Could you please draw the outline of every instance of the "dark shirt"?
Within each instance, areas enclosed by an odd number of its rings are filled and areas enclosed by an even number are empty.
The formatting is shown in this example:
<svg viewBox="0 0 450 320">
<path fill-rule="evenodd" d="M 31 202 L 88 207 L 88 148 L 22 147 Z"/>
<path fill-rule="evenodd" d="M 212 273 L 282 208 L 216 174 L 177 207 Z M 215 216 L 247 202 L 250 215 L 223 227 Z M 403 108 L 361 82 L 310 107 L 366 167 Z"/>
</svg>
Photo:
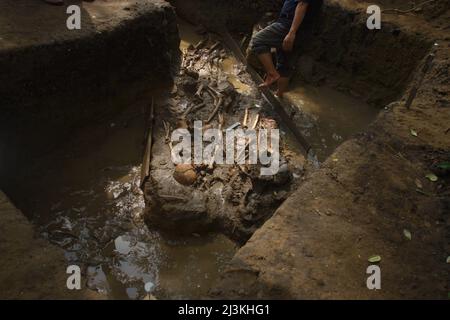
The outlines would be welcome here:
<svg viewBox="0 0 450 320">
<path fill-rule="evenodd" d="M 301 28 L 309 27 L 312 24 L 313 16 L 321 5 L 323 1 L 321 0 L 285 0 L 279 17 L 278 21 L 284 24 L 289 27 L 292 25 L 293 20 L 295 16 L 295 13 L 298 3 L 303 2 L 308 4 L 308 8 L 303 21 L 301 25 Z"/>
</svg>

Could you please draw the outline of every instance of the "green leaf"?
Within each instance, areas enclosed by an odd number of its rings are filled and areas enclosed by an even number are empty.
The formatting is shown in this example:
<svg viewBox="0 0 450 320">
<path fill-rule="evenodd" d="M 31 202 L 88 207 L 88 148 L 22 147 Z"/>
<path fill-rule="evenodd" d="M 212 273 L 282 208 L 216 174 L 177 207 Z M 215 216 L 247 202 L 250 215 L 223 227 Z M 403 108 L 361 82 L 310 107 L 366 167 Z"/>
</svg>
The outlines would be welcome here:
<svg viewBox="0 0 450 320">
<path fill-rule="evenodd" d="M 443 162 L 439 164 L 438 163 L 437 167 L 445 170 L 450 170 L 450 162 Z"/>
<path fill-rule="evenodd" d="M 409 240 L 413 239 L 412 238 L 412 235 L 410 231 L 406 229 L 404 229 L 403 232 L 404 236 Z"/>
<path fill-rule="evenodd" d="M 410 130 L 411 135 L 417 137 L 418 136 L 417 132 L 413 129 Z"/>
<path fill-rule="evenodd" d="M 425 176 L 425 177 L 431 181 L 434 182 L 438 181 L 438 177 L 434 174 L 432 173 L 430 173 Z"/>
<path fill-rule="evenodd" d="M 381 261 L 381 256 L 377 255 L 372 255 L 374 256 L 369 257 L 368 261 L 371 263 L 377 263 Z"/>
</svg>

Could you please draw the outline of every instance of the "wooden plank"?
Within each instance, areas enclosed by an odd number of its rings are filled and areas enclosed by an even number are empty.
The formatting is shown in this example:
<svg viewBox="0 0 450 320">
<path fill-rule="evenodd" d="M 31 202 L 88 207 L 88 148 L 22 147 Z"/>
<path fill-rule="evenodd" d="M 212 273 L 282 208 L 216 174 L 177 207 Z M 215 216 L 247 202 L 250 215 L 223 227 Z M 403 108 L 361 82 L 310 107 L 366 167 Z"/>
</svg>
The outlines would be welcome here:
<svg viewBox="0 0 450 320">
<path fill-rule="evenodd" d="M 280 100 L 276 98 L 269 88 L 265 87 L 260 87 L 259 89 L 264 97 L 269 102 L 280 117 L 283 122 L 296 138 L 301 147 L 304 152 L 305 156 L 310 157 L 314 157 L 314 155 L 310 145 L 301 133 L 298 128 L 287 113 L 285 108 Z M 222 31 L 221 35 L 226 45 L 240 62 L 246 66 L 247 71 L 251 76 L 257 85 L 263 83 L 263 80 L 259 74 L 247 62 L 247 60 L 238 44 L 236 42 L 227 31 Z"/>
<path fill-rule="evenodd" d="M 153 97 L 152 99 L 148 121 L 148 127 L 147 133 L 145 150 L 141 170 L 141 174 L 140 187 L 143 191 L 145 182 L 147 181 L 150 175 L 151 158 L 152 152 L 153 138 L 154 116 L 154 102 Z"/>
</svg>

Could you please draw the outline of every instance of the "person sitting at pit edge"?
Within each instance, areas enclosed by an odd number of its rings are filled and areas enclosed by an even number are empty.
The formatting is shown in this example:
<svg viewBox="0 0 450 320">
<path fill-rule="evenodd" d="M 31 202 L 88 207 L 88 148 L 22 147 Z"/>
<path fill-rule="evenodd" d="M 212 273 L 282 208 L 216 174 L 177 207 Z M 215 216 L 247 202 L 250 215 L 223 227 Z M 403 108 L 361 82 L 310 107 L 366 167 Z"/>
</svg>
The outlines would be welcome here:
<svg viewBox="0 0 450 320">
<path fill-rule="evenodd" d="M 296 38 L 300 29 L 306 29 L 311 27 L 313 18 L 322 4 L 323 0 L 285 0 L 279 17 L 276 21 L 254 35 L 250 43 L 250 53 L 255 54 L 264 67 L 266 73 L 265 82 L 260 85 L 268 87 L 277 81 L 278 87 L 277 96 L 281 98 L 287 90 L 289 83 L 289 78 L 292 72 L 295 59 L 294 49 L 297 45 Z M 276 48 L 277 63 L 276 68 L 272 59 L 271 48 Z"/>
</svg>

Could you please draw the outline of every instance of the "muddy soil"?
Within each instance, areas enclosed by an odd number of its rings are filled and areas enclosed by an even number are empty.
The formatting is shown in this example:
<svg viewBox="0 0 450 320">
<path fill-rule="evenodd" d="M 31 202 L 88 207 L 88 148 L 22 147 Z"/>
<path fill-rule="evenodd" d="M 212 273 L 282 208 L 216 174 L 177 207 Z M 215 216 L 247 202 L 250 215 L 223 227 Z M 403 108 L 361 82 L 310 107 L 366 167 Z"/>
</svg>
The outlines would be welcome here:
<svg viewBox="0 0 450 320">
<path fill-rule="evenodd" d="M 177 146 L 170 141 L 173 130 L 183 128 L 193 132 L 194 121 L 203 121 L 202 125 L 211 128 L 220 128 L 224 130 L 235 124 L 240 124 L 235 128 L 277 129 L 279 126 L 270 107 L 260 96 L 256 86 L 246 72 L 244 66 L 236 61 L 214 35 L 208 33 L 200 27 L 195 27 L 182 22 L 182 40 L 181 47 L 184 51 L 180 75 L 176 77 L 171 96 L 164 105 L 156 107 L 163 112 L 156 114 L 153 154 L 150 179 L 145 186 L 145 191 L 147 211 L 146 218 L 150 225 L 177 232 L 195 233 L 213 230 L 222 232 L 240 243 L 244 243 L 271 215 L 275 210 L 290 194 L 305 172 L 305 159 L 299 152 L 286 144 L 287 139 L 281 138 L 280 171 L 274 177 L 259 177 L 259 165 L 232 165 L 209 163 L 195 166 L 187 172 L 192 176 L 192 181 L 181 181 L 177 178 L 179 166 L 174 166 L 171 157 L 171 150 Z M 248 121 L 244 123 L 246 112 Z M 188 43 L 194 39 L 198 42 Z"/>
<path fill-rule="evenodd" d="M 141 218 L 144 205 L 142 193 L 136 183 L 139 179 L 145 128 L 145 111 L 156 91 L 168 91 L 163 85 L 177 67 L 178 37 L 174 12 L 165 1 L 140 1 L 88 2 L 70 1 L 82 7 L 82 28 L 80 32 L 69 32 L 64 28 L 66 16 L 64 8 L 49 6 L 39 1 L 2 1 L 2 26 L 0 60 L 7 67 L 2 75 L 2 125 L 0 130 L 1 168 L 1 185 L 22 213 L 1 195 L 2 238 L 1 245 L 3 255 L 0 282 L 2 298 L 82 298 L 141 299 L 149 296 L 144 285 L 150 288 L 151 298 L 191 298 L 204 296 L 215 280 L 224 264 L 235 253 L 235 244 L 223 236 L 213 234 L 180 236 L 163 235 L 156 231 L 150 231 Z M 66 267 L 70 264 L 81 265 L 83 292 L 71 293 L 66 288 Z M 165 29 L 155 29 L 155 25 L 165 25 Z M 23 212 L 33 224 L 26 221 Z M 15 28 L 16 21 L 22 22 Z"/>
<path fill-rule="evenodd" d="M 0 191 L 0 248 L 2 255 L 0 262 L 0 299 L 100 299 L 104 297 L 95 292 L 84 288 L 80 291 L 70 291 L 66 289 L 67 276 L 65 267 L 66 263 L 62 250 L 56 246 L 52 245 L 41 237 L 34 227 L 25 217 L 10 201 L 4 193 Z"/>
<path fill-rule="evenodd" d="M 2 215 L 2 226 L 20 226 L 2 231 L 2 252 L 8 252 L 7 268 L 2 268 L 1 284 L 23 283 L 22 289 L 1 290 L 8 297 L 54 297 L 54 285 L 66 279 L 63 273 L 68 262 L 82 265 L 88 299 L 94 291 L 108 298 L 197 298 L 205 296 L 227 298 L 396 298 L 446 298 L 449 288 L 448 264 L 450 195 L 448 170 L 442 165 L 450 161 L 449 64 L 448 3 L 440 1 L 413 14 L 387 17 L 380 32 L 368 33 L 365 27 L 365 1 L 326 2 L 320 21 L 301 56 L 291 95 L 288 99 L 299 112 L 295 117 L 300 127 L 313 138 L 324 162 L 320 170 L 310 170 L 306 161 L 292 145 L 288 134 L 282 135 L 282 151 L 287 167 L 285 180 L 260 181 L 250 168 L 230 167 L 196 168 L 193 186 L 182 186 L 175 180 L 163 123 L 173 129 L 180 126 L 179 118 L 192 106 L 204 101 L 205 107 L 182 118 L 181 125 L 189 127 L 196 118 L 207 119 L 214 108 L 214 92 L 230 88 L 230 110 L 224 107 L 220 115 L 225 117 L 224 128 L 242 119 L 247 106 L 253 119 L 257 114 L 282 126 L 270 108 L 261 99 L 242 67 L 200 26 L 193 37 L 211 39 L 196 49 L 186 40 L 181 45 L 186 52 L 182 72 L 175 80 L 175 87 L 161 89 L 168 94 L 154 100 L 157 108 L 151 179 L 142 195 L 138 182 L 150 92 L 131 103 L 128 98 L 101 103 L 99 110 L 115 106 L 127 111 L 119 115 L 103 117 L 77 130 L 51 153 L 30 142 L 44 156 L 24 166 L 20 173 L 8 176 L 8 194 L 38 227 L 39 238 L 32 237 L 33 227 L 1 196 L 0 208 L 15 215 Z M 204 1 L 172 1 L 193 20 L 208 25 L 215 9 L 224 7 L 225 25 L 236 27 L 239 40 L 250 33 L 253 23 L 269 10 L 277 10 L 280 3 L 269 1 L 220 2 Z M 368 257 L 381 255 L 382 291 L 368 291 L 365 284 Z M 351 107 L 344 121 L 320 116 L 315 105 L 331 110 L 335 107 L 322 98 L 322 93 Z M 52 263 L 36 271 L 17 264 L 18 258 L 29 253 L 38 264 L 45 264 L 50 256 Z M 436 55 L 423 83 L 419 83 L 419 74 L 432 47 Z M 403 104 L 414 85 L 421 85 L 409 111 Z M 381 110 L 377 120 L 363 132 L 353 137 L 354 131 L 362 130 L 376 113 L 367 103 Z M 204 80 L 214 89 L 195 97 L 195 92 Z M 211 231 L 221 231 L 241 244 L 250 238 L 237 252 L 233 242 Z M 405 2 L 385 0 L 382 5 L 405 7 Z M 160 233 L 159 228 L 177 231 L 177 236 Z M 219 127 L 219 117 L 216 113 L 211 122 L 214 127 Z M 34 282 L 36 278 L 47 282 L 43 288 Z M 66 262 L 62 258 L 62 252 L 48 242 L 62 247 Z M 47 279 L 48 269 L 55 271 L 53 278 Z M 8 159 L 12 164 L 18 158 L 14 155 Z M 133 70 L 141 72 L 139 62 Z M 63 52 L 69 43 L 61 43 Z M 187 235 L 179 237 L 181 228 Z M 137 43 L 146 40 L 136 36 Z M 339 128 L 330 128 L 333 121 Z"/>
<path fill-rule="evenodd" d="M 222 232 L 242 244 L 272 215 L 274 211 L 292 192 L 301 181 L 308 167 L 312 166 L 295 147 L 297 143 L 290 133 L 283 131 L 282 148 L 281 154 L 286 158 L 281 164 L 284 173 L 269 179 L 261 179 L 251 173 L 250 167 L 234 166 L 198 167 L 188 172 L 194 176 L 193 187 L 182 186 L 175 178 L 177 168 L 171 164 L 169 138 L 172 131 L 181 125 L 192 130 L 194 120 L 206 120 L 216 107 L 206 87 L 210 85 L 215 92 L 225 89 L 224 96 L 228 100 L 222 110 L 225 121 L 220 125 L 215 118 L 210 127 L 226 127 L 238 122 L 242 123 L 246 109 L 250 110 L 248 118 L 253 119 L 259 113 L 266 122 L 268 116 L 277 118 L 270 106 L 259 95 L 257 87 L 240 63 L 220 44 L 215 36 L 207 33 L 201 25 L 195 26 L 179 19 L 183 60 L 181 74 L 176 78 L 172 93 L 163 107 L 166 112 L 157 115 L 155 123 L 163 122 L 169 131 L 164 131 L 160 124 L 156 127 L 151 180 L 146 186 L 147 212 L 146 217 L 150 224 L 172 231 L 191 233 L 214 229 Z M 310 87 L 301 87 L 289 93 L 285 102 L 291 104 L 296 111 L 294 119 L 304 135 L 313 146 L 320 162 L 325 160 L 339 144 L 366 127 L 375 117 L 378 111 L 360 101 L 325 87 Z M 259 28 L 268 21 L 266 17 L 258 23 Z"/>
<path fill-rule="evenodd" d="M 64 274 L 66 265 L 74 264 L 80 266 L 83 274 L 83 287 L 102 297 L 112 299 L 143 299 L 148 295 L 144 285 L 150 287 L 150 296 L 160 299 L 194 298 L 204 296 L 218 276 L 225 263 L 235 253 L 235 244 L 223 236 L 212 234 L 180 236 L 160 233 L 156 228 L 149 229 L 143 219 L 145 203 L 139 184 L 145 128 L 145 111 L 152 94 L 129 105 L 126 112 L 105 118 L 100 121 L 73 132 L 72 137 L 62 146 L 44 158 L 35 159 L 34 164 L 16 176 L 18 193 L 12 193 L 14 200 L 37 228 L 36 232 L 44 239 L 63 250 L 65 259 L 60 259 L 58 267 Z"/>
<path fill-rule="evenodd" d="M 320 170 L 310 173 L 302 185 L 252 237 L 236 254 L 224 278 L 212 292 L 214 297 L 254 298 L 323 299 L 424 298 L 447 299 L 449 288 L 448 255 L 449 251 L 449 171 L 443 169 L 450 159 L 449 65 L 448 10 L 438 10 L 430 21 L 426 14 L 384 15 L 383 30 L 374 34 L 363 31 L 365 22 L 364 3 L 328 1 L 324 13 L 325 20 L 320 28 L 324 31 L 336 21 L 334 30 L 317 38 L 324 46 L 316 52 L 323 52 L 322 60 L 328 71 L 325 82 L 331 82 L 330 73 L 344 90 L 368 87 L 361 96 L 371 103 L 385 108 L 365 132 L 342 144 L 325 162 Z M 366 286 L 366 268 L 372 263 L 367 260 L 374 255 L 381 256 L 382 290 L 368 290 Z M 428 52 L 435 54 L 432 66 L 421 84 L 420 80 Z M 415 86 L 420 88 L 409 110 L 404 106 L 410 93 Z M 344 33 L 352 25 L 360 30 Z M 399 100 L 385 105 L 397 96 Z M 326 71 L 322 70 L 316 73 L 321 75 Z M 367 82 L 360 82 L 363 76 Z"/>
<path fill-rule="evenodd" d="M 0 22 L 0 97 L 0 108 L 2 115 L 0 119 L 0 151 L 2 155 L 0 173 L 4 177 L 0 183 L 3 189 L 7 188 L 9 173 L 26 164 L 27 159 L 44 154 L 64 141 L 73 129 L 98 117 L 121 111 L 128 101 L 145 92 L 150 81 L 154 80 L 170 82 L 171 71 L 178 65 L 178 35 L 174 11 L 167 2 L 158 0 L 147 1 L 139 0 L 97 1 L 93 2 L 71 1 L 66 2 L 79 5 L 81 9 L 82 23 L 80 30 L 68 30 L 65 23 L 67 16 L 64 7 L 46 5 L 40 1 L 6 0 L 0 4 L 1 17 Z M 165 29 L 154 28 L 160 25 Z"/>
<path fill-rule="evenodd" d="M 281 0 L 257 0 L 253 1 L 241 0 L 214 1 L 210 0 L 170 0 L 169 2 L 176 8 L 178 16 L 191 23 L 197 25 L 202 25 L 213 31 L 221 30 L 224 27 L 232 31 L 244 34 L 248 34 L 256 23 L 266 14 L 272 12 L 278 12 L 282 4 Z M 213 11 L 218 13 L 213 15 L 207 13 Z"/>
</svg>

